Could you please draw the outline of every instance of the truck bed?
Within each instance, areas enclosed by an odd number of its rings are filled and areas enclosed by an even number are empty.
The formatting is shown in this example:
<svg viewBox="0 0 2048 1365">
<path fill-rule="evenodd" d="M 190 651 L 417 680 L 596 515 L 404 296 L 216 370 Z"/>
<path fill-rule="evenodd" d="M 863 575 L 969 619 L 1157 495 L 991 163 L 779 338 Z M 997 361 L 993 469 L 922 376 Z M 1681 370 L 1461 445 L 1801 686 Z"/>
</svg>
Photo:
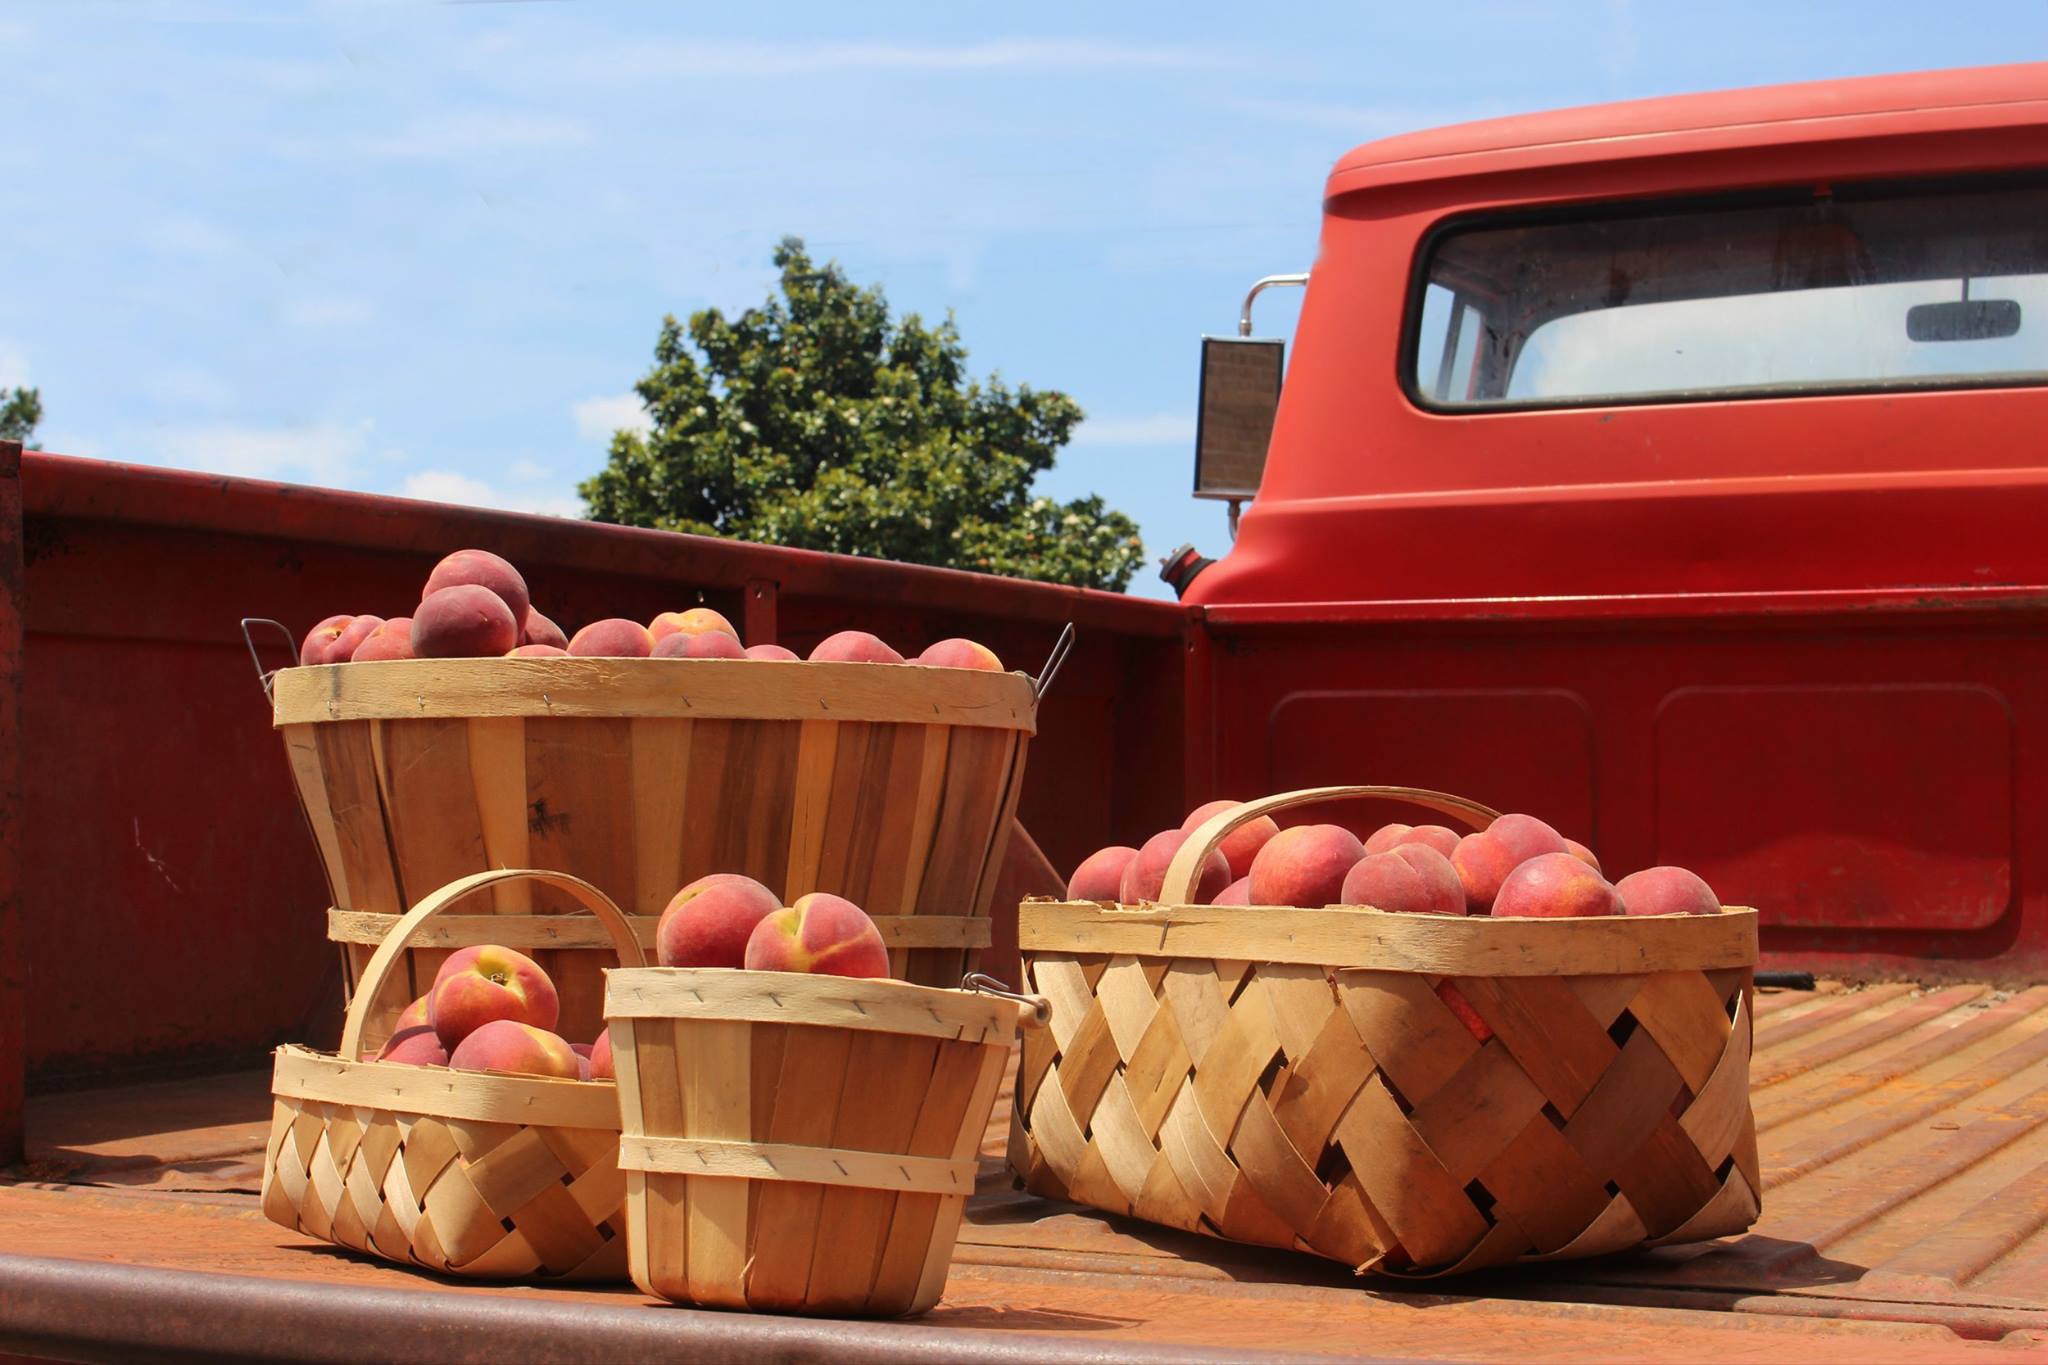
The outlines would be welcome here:
<svg viewBox="0 0 2048 1365">
<path fill-rule="evenodd" d="M 30 1162 L 0 1186 L 0 1349 L 74 1357 L 223 1356 L 328 1359 L 609 1359 L 1032 1360 L 1268 1358 L 1781 1359 L 1813 1350 L 1853 1359 L 2037 1358 L 2048 1351 L 2048 985 L 2012 993 L 1981 984 L 1822 986 L 1762 993 L 1753 1081 L 1766 1184 L 1764 1219 L 1749 1235 L 1708 1245 L 1423 1284 L 1359 1278 L 1321 1259 L 1241 1247 L 1017 1194 L 1002 1163 L 1007 1094 L 989 1129 L 980 1179 L 941 1306 L 915 1323 L 826 1322 L 656 1307 L 635 1290 L 480 1286 L 408 1271 L 287 1233 L 260 1216 L 255 1197 L 269 1109 L 267 1070 L 43 1096 L 30 1104 Z"/>
</svg>

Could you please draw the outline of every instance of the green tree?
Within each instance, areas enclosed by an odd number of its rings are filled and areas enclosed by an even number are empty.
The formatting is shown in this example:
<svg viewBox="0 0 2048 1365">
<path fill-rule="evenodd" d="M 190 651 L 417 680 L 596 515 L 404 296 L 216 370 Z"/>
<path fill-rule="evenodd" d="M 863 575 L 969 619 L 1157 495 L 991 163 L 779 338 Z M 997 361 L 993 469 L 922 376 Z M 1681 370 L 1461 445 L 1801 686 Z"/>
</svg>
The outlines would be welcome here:
<svg viewBox="0 0 2048 1365">
<path fill-rule="evenodd" d="M 1032 492 L 1034 478 L 1048 469 L 1084 414 L 1066 394 L 967 378 L 965 348 L 951 318 L 932 328 L 914 314 L 893 320 L 880 287 L 855 287 L 836 262 L 817 269 L 798 238 L 785 238 L 773 254 L 781 275 L 778 294 L 732 319 L 712 308 L 692 315 L 686 328 L 667 316 L 655 345 L 655 365 L 636 386 L 654 429 L 614 433 L 606 467 L 579 487 L 592 519 L 1118 590 L 1126 586 L 1143 553 L 1135 524 L 1094 496 L 1061 504 Z"/>
<path fill-rule="evenodd" d="M 0 440 L 19 441 L 34 449 L 31 438 L 42 417 L 43 411 L 38 389 L 28 387 L 0 388 Z"/>
</svg>

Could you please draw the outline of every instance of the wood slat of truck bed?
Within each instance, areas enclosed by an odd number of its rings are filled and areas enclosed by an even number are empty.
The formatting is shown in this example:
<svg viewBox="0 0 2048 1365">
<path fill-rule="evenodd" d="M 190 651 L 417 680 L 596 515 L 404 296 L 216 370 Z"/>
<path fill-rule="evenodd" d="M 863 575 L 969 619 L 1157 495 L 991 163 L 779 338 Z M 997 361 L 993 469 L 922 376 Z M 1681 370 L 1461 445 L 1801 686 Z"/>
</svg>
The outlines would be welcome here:
<svg viewBox="0 0 2048 1365">
<path fill-rule="evenodd" d="M 460 1285 L 337 1252 L 264 1222 L 251 1199 L 267 1107 L 267 1072 L 42 1098 L 31 1108 L 29 1179 L 0 1189 L 1 1343 L 21 1350 L 24 1304 L 61 1320 L 41 1328 L 113 1349 L 152 1330 L 166 1346 L 177 1327 L 161 1315 L 66 1309 L 136 1297 L 204 1304 L 208 1350 L 260 1345 L 332 1311 L 376 1318 L 347 1344 L 350 1359 L 434 1354 L 432 1324 L 461 1309 L 463 1350 L 502 1331 L 517 1357 L 631 1355 L 987 1358 L 1128 1357 L 1149 1343 L 1180 1359 L 1194 1352 L 1312 1356 L 1777 1359 L 1815 1349 L 1854 1359 L 1932 1358 L 2048 1349 L 2048 986 L 2014 994 L 1977 986 L 1824 988 L 1817 993 L 1772 993 L 1760 1013 L 1756 1100 L 1766 1175 L 1765 1220 L 1746 1238 L 1595 1262 L 1524 1268 L 1424 1286 L 1364 1279 L 1320 1259 L 1239 1247 L 1015 1194 L 999 1161 L 1008 1097 L 1000 1101 L 944 1303 L 917 1324 L 795 1326 L 777 1319 L 655 1308 L 633 1291 L 569 1291 Z"/>
</svg>

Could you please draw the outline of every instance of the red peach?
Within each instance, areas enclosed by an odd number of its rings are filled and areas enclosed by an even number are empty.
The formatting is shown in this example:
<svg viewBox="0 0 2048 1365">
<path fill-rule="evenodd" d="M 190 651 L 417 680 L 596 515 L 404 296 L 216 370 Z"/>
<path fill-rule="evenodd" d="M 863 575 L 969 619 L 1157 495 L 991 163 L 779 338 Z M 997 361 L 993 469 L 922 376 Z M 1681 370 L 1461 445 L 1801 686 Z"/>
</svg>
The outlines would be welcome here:
<svg viewBox="0 0 2048 1365">
<path fill-rule="evenodd" d="M 905 661 L 900 654 L 871 633 L 849 629 L 829 636 L 813 649 L 808 657 L 813 661 L 832 661 L 900 664 Z"/>
<path fill-rule="evenodd" d="M 1260 849 L 1280 830 L 1273 818 L 1261 816 L 1233 829 L 1218 846 L 1228 864 L 1232 878 L 1243 878 L 1249 875 L 1251 865 Z M 1199 826 L 1215 816 L 1234 808 L 1243 803 L 1227 800 L 1218 800 L 1207 803 L 1190 813 L 1181 826 L 1182 830 L 1192 833 Z"/>
<path fill-rule="evenodd" d="M 1617 891 L 1597 872 L 1569 853 L 1559 852 L 1537 856 L 1518 865 L 1502 883 L 1492 911 L 1498 917 L 1546 917 L 1561 918 L 1610 916 L 1624 913 Z"/>
<path fill-rule="evenodd" d="M 393 1032 L 376 1056 L 376 1060 L 414 1065 L 433 1066 L 447 1065 L 450 1055 L 430 1025 L 418 1025 Z"/>
<path fill-rule="evenodd" d="M 352 661 L 355 652 L 376 630 L 385 624 L 384 618 L 372 615 L 361 615 L 353 617 L 329 647 L 326 656 L 326 662 L 339 663 Z"/>
<path fill-rule="evenodd" d="M 636 622 L 622 618 L 608 618 L 587 625 L 578 631 L 566 648 L 570 655 L 581 657 L 613 657 L 642 658 L 651 657 L 653 641 L 646 628 Z"/>
<path fill-rule="evenodd" d="M 1476 1039 L 1483 1043 L 1495 1037 L 1493 1030 L 1478 1013 L 1463 994 L 1448 978 L 1438 983 L 1435 993 Z"/>
<path fill-rule="evenodd" d="M 1486 832 L 1501 843 L 1512 857 L 1516 865 L 1543 854 L 1567 852 L 1566 841 L 1552 826 L 1534 816 L 1512 813 L 1499 816 L 1488 827 Z"/>
<path fill-rule="evenodd" d="M 510 562 L 493 553 L 478 549 L 463 549 L 447 555 L 432 570 L 422 591 L 422 601 L 443 589 L 461 585 L 474 585 L 489 590 L 508 607 L 516 624 L 524 623 L 532 606 L 528 588 L 521 574 Z"/>
<path fill-rule="evenodd" d="M 1566 838 L 1566 851 L 1598 872 L 1604 871 L 1597 857 L 1589 847 L 1575 840 Z"/>
<path fill-rule="evenodd" d="M 955 637 L 939 641 L 928 647 L 914 661 L 920 665 L 990 671 L 1004 671 L 999 657 L 984 645 L 968 639 Z"/>
<path fill-rule="evenodd" d="M 1406 913 L 1424 913 L 1431 901 L 1416 870 L 1409 862 L 1390 853 L 1366 854 L 1348 871 L 1340 889 L 1340 902 L 1347 905 L 1368 906 L 1384 911 Z"/>
<path fill-rule="evenodd" d="M 1117 899 L 1128 904 L 1159 900 L 1163 893 L 1166 873 L 1175 855 L 1190 837 L 1186 830 L 1163 831 L 1147 840 L 1128 863 L 1119 884 Z M 1228 863 L 1220 852 L 1212 850 L 1204 861 L 1189 903 L 1206 904 L 1232 881 Z"/>
<path fill-rule="evenodd" d="M 655 937 L 657 963 L 664 967 L 742 967 L 750 935 L 762 919 L 782 908 L 779 897 L 759 882 L 740 874 L 709 874 L 690 883 L 676 893 L 658 918 Z"/>
<path fill-rule="evenodd" d="M 592 1079 L 615 1079 L 615 1071 L 612 1044 L 608 1027 L 600 1033 L 592 1046 L 589 1058 Z"/>
<path fill-rule="evenodd" d="M 1247 906 L 1251 905 L 1250 894 L 1250 879 L 1248 875 L 1233 882 L 1215 897 L 1209 904 L 1220 906 Z"/>
<path fill-rule="evenodd" d="M 429 596 L 415 609 L 409 639 L 414 654 L 419 658 L 499 657 L 515 646 L 518 634 L 516 619 L 505 602 L 483 586 L 467 584 L 440 589 Z"/>
<path fill-rule="evenodd" d="M 355 649 L 350 657 L 352 661 L 376 661 L 414 659 L 410 636 L 412 617 L 390 618 L 370 633 Z"/>
<path fill-rule="evenodd" d="M 1475 833 L 1464 836 L 1455 847 L 1450 859 L 1464 889 L 1472 913 L 1486 913 L 1493 904 L 1502 883 L 1519 863 L 1507 847 L 1489 833 Z"/>
<path fill-rule="evenodd" d="M 794 906 L 774 912 L 760 920 L 747 941 L 744 964 L 747 970 L 802 972 L 864 978 L 886 978 L 889 970 L 888 951 L 875 924 L 858 905 L 830 893 L 814 892 L 799 898 Z"/>
<path fill-rule="evenodd" d="M 719 631 L 689 633 L 677 631 L 660 638 L 652 650 L 652 657 L 741 659 L 745 657 L 745 652 L 736 637 Z"/>
<path fill-rule="evenodd" d="M 305 637 L 300 649 L 299 662 L 305 667 L 329 662 L 328 654 L 333 644 L 355 618 L 350 613 L 328 617 L 315 626 Z"/>
<path fill-rule="evenodd" d="M 1067 885 L 1066 896 L 1069 901 L 1117 901 L 1124 871 L 1137 855 L 1138 849 L 1119 845 L 1101 849 L 1090 855 L 1077 867 Z"/>
<path fill-rule="evenodd" d="M 1401 842 L 1413 830 L 1413 826 L 1404 823 L 1394 822 L 1382 826 L 1364 840 L 1364 849 L 1368 856 L 1386 853 Z"/>
<path fill-rule="evenodd" d="M 1315 908 L 1338 902 L 1346 875 L 1364 855 L 1363 845 L 1352 832 L 1337 825 L 1321 824 L 1286 828 L 1270 839 L 1254 859 L 1250 872 L 1252 904 Z"/>
<path fill-rule="evenodd" d="M 1449 859 L 1430 845 L 1408 842 L 1397 845 L 1390 854 L 1406 861 L 1416 872 L 1428 900 L 1428 911 L 1432 913 L 1463 916 L 1469 912 L 1462 884 Z"/>
<path fill-rule="evenodd" d="M 462 1040 L 450 1055 L 448 1066 L 456 1070 L 507 1073 L 566 1079 L 581 1079 L 582 1061 L 565 1040 L 547 1029 L 502 1017 L 483 1024 Z"/>
<path fill-rule="evenodd" d="M 546 644 L 522 644 L 509 651 L 505 657 L 516 658 L 568 657 L 568 651 L 564 648 Z"/>
<path fill-rule="evenodd" d="M 1444 826 L 1431 824 L 1415 826 L 1398 842 L 1403 845 L 1419 845 L 1431 848 L 1449 860 L 1461 837 L 1456 832 Z"/>
<path fill-rule="evenodd" d="M 535 609 L 530 609 L 522 624 L 519 640 L 521 645 L 549 645 L 566 651 L 568 638 L 559 625 Z"/>
<path fill-rule="evenodd" d="M 460 948 L 444 962 L 429 993 L 431 1019 L 437 1035 L 452 1053 L 469 1034 L 492 1020 L 511 1020 L 543 1029 L 553 1028 L 559 1013 L 559 1000 L 553 983 L 535 961 L 512 949 L 495 944 Z"/>
<path fill-rule="evenodd" d="M 761 644 L 747 647 L 744 651 L 744 656 L 750 659 L 785 661 L 800 661 L 800 656 L 786 647 L 774 644 Z"/>
<path fill-rule="evenodd" d="M 393 1026 L 393 1034 L 412 1028 L 431 1025 L 431 991 L 410 1003 L 399 1015 Z"/>
<path fill-rule="evenodd" d="M 1616 889 L 1625 908 L 1623 912 L 1631 915 L 1718 914 L 1721 908 L 1718 896 L 1704 880 L 1690 870 L 1674 866 L 1657 866 L 1630 874 L 1618 883 Z"/>
<path fill-rule="evenodd" d="M 697 607 L 680 612 L 665 612 L 655 617 L 648 626 L 650 637 L 657 643 L 675 634 L 690 635 L 717 633 L 730 637 L 737 642 L 738 634 L 727 618 L 717 611 L 704 607 Z"/>
</svg>

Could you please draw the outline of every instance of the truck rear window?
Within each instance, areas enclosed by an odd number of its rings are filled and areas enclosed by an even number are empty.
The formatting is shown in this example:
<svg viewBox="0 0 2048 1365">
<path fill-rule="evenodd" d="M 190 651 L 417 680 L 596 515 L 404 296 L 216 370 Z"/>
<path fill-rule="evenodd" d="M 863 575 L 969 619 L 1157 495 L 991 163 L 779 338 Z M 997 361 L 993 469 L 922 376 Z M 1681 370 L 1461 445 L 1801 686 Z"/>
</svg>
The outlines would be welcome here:
<svg viewBox="0 0 2048 1365">
<path fill-rule="evenodd" d="M 1875 388 L 2040 384 L 2048 380 L 2048 184 L 1979 185 L 1956 188 L 1844 188 L 1766 202 L 1666 205 L 1628 211 L 1456 226 L 1434 236 L 1426 253 L 1407 369 L 1414 397 L 1432 407 L 1537 406 L 1851 391 Z"/>
</svg>

